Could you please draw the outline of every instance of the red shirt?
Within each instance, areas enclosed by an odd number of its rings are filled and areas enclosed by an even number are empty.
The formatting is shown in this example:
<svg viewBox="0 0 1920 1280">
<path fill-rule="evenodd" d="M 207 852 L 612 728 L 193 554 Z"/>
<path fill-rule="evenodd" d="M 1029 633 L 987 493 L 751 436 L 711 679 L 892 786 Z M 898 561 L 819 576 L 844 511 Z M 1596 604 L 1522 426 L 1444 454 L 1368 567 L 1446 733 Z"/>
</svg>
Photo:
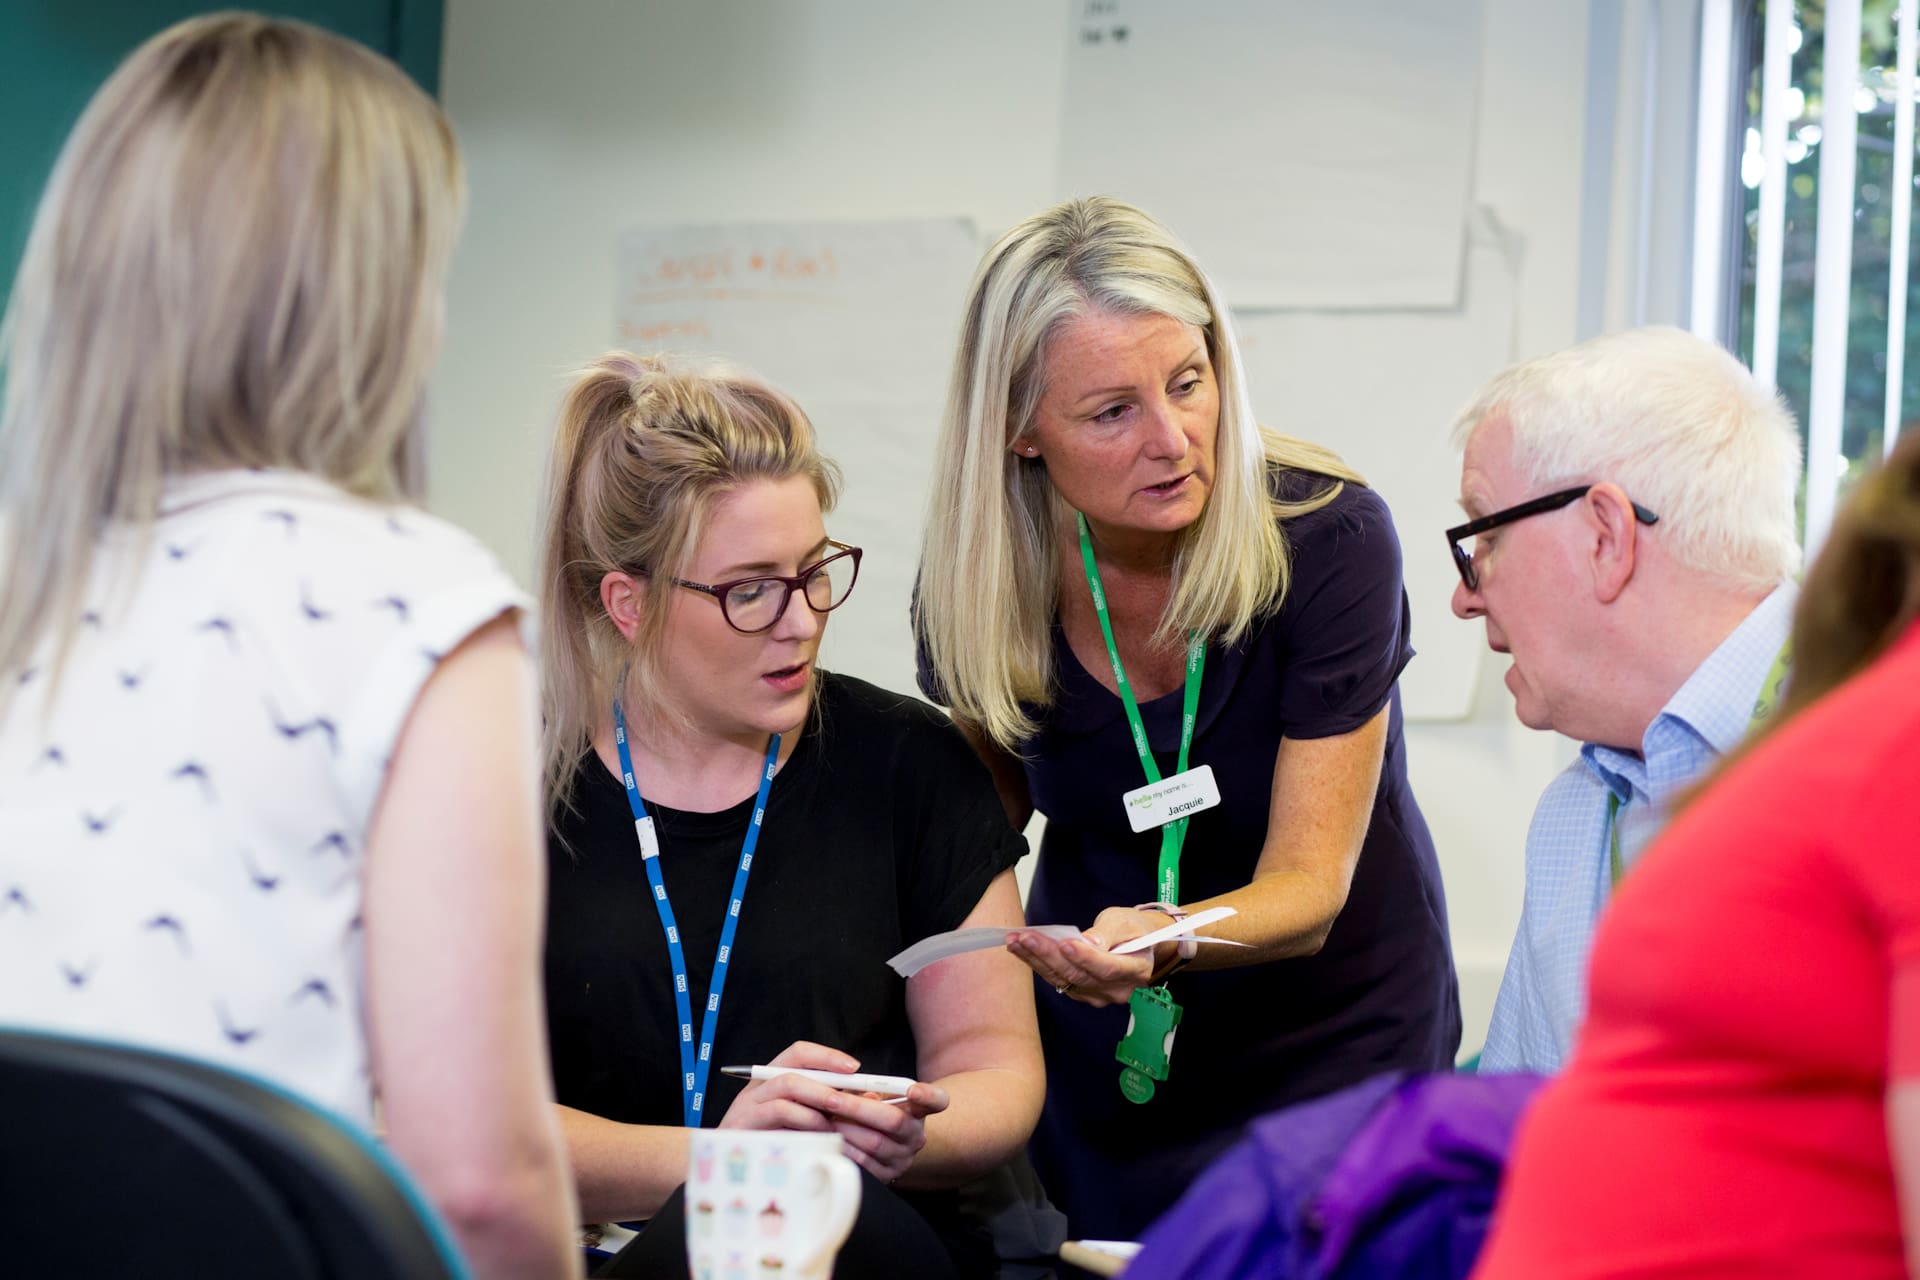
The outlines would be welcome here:
<svg viewBox="0 0 1920 1280">
<path fill-rule="evenodd" d="M 1884 1111 L 1889 1076 L 1920 1077 L 1920 627 L 1913 627 L 1889 653 L 1768 740 L 1676 819 L 1634 869 L 1595 934 L 1589 1013 L 1566 1074 L 1544 1091 L 1519 1132 L 1491 1235 L 1473 1280 L 1577 1280 L 1588 1277 L 1906 1277 Z M 1902 1044 L 1890 1043 L 1896 1003 Z"/>
</svg>

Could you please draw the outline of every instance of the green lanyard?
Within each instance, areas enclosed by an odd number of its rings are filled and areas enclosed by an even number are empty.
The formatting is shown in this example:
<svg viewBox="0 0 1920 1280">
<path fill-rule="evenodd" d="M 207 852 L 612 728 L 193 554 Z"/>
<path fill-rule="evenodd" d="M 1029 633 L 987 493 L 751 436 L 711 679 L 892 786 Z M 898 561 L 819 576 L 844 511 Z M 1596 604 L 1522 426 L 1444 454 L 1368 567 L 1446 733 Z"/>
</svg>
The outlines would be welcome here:
<svg viewBox="0 0 1920 1280">
<path fill-rule="evenodd" d="M 1085 516 L 1077 513 L 1079 540 L 1087 581 L 1136 750 L 1149 785 L 1163 780 L 1149 745 L 1139 709 L 1118 652 Z M 1190 748 L 1195 727 L 1205 659 L 1205 643 L 1198 629 L 1189 633 L 1184 693 L 1184 715 L 1175 773 L 1184 773 L 1188 768 Z M 1179 862 L 1189 820 L 1184 817 L 1162 826 L 1157 878 L 1158 902 L 1178 904 Z"/>
<path fill-rule="evenodd" d="M 1154 1096 L 1157 1081 L 1167 1080 L 1170 1051 L 1183 1012 L 1163 983 L 1157 988 L 1135 988 L 1128 1000 L 1128 1030 L 1115 1049 L 1115 1058 L 1125 1066 L 1118 1081 L 1122 1093 L 1131 1103 L 1144 1104 Z M 1139 709 L 1119 655 L 1085 517 L 1077 513 L 1078 532 L 1085 573 L 1119 693 L 1148 785 L 1160 783 L 1163 778 L 1149 745 Z M 1201 632 L 1194 630 L 1188 636 L 1183 723 L 1175 772 L 1187 772 L 1204 667 L 1205 645 Z M 1162 826 L 1157 875 L 1158 901 L 1175 905 L 1179 900 L 1179 863 L 1189 820 L 1183 816 Z"/>
<path fill-rule="evenodd" d="M 1781 647 L 1757 695 L 1749 725 L 1748 733 L 1767 720 L 1776 708 L 1790 668 L 1791 658 L 1791 638 Z M 1618 795 L 1609 790 L 1608 801 L 1608 825 L 1610 848 L 1610 887 L 1616 888 L 1625 874 L 1617 822 L 1621 802 Z"/>
</svg>

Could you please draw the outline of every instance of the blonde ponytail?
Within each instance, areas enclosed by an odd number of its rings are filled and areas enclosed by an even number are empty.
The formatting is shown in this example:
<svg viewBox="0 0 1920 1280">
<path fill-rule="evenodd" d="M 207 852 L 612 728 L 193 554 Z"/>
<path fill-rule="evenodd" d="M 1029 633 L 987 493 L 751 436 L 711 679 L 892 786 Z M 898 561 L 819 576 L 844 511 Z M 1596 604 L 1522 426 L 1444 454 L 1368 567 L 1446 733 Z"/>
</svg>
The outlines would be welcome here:
<svg viewBox="0 0 1920 1280">
<path fill-rule="evenodd" d="M 544 714 L 543 767 L 549 795 L 564 800 L 567 782 L 610 703 L 623 669 L 630 671 L 624 694 L 641 715 L 664 716 L 657 667 L 668 611 L 647 608 L 630 644 L 600 604 L 600 582 L 612 570 L 663 577 L 680 574 L 697 546 L 704 518 L 717 500 L 747 480 L 809 478 L 825 512 L 837 496 L 838 471 L 817 449 L 812 425 L 795 403 L 771 385 L 731 366 L 611 352 L 582 369 L 564 399 L 547 472 L 541 519 L 540 607 Z"/>
</svg>

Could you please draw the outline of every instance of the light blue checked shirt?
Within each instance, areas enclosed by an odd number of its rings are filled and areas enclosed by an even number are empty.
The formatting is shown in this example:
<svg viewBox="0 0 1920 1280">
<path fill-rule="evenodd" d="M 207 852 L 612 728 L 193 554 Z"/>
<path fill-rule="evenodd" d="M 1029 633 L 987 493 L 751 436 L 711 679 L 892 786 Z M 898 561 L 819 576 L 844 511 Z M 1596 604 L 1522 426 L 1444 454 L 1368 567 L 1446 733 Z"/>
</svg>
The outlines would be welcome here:
<svg viewBox="0 0 1920 1280">
<path fill-rule="evenodd" d="M 1647 727 L 1640 755 L 1589 743 L 1540 796 L 1526 841 L 1524 907 L 1490 1022 L 1480 1070 L 1555 1072 L 1563 1065 L 1586 1007 L 1588 955 L 1595 923 L 1611 892 L 1608 795 L 1617 796 L 1621 857 L 1627 870 L 1663 825 L 1672 799 L 1742 739 L 1751 722 L 1756 698 L 1788 635 L 1798 586 L 1788 583 L 1771 592 L 1695 671 Z"/>
</svg>

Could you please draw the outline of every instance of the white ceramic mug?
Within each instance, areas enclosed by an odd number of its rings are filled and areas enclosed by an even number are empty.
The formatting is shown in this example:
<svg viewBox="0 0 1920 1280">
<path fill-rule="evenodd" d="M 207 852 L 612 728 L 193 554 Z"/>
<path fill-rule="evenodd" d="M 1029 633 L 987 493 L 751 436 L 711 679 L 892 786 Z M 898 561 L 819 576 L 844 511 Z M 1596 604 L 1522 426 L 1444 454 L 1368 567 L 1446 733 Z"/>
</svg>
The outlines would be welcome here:
<svg viewBox="0 0 1920 1280">
<path fill-rule="evenodd" d="M 839 1135 L 783 1131 L 703 1130 L 692 1135 L 685 1195 L 686 1236 L 691 1280 L 824 1280 L 831 1275 L 833 1260 L 851 1230 L 857 1213 L 861 1189 L 857 1166 L 843 1154 Z"/>
</svg>

